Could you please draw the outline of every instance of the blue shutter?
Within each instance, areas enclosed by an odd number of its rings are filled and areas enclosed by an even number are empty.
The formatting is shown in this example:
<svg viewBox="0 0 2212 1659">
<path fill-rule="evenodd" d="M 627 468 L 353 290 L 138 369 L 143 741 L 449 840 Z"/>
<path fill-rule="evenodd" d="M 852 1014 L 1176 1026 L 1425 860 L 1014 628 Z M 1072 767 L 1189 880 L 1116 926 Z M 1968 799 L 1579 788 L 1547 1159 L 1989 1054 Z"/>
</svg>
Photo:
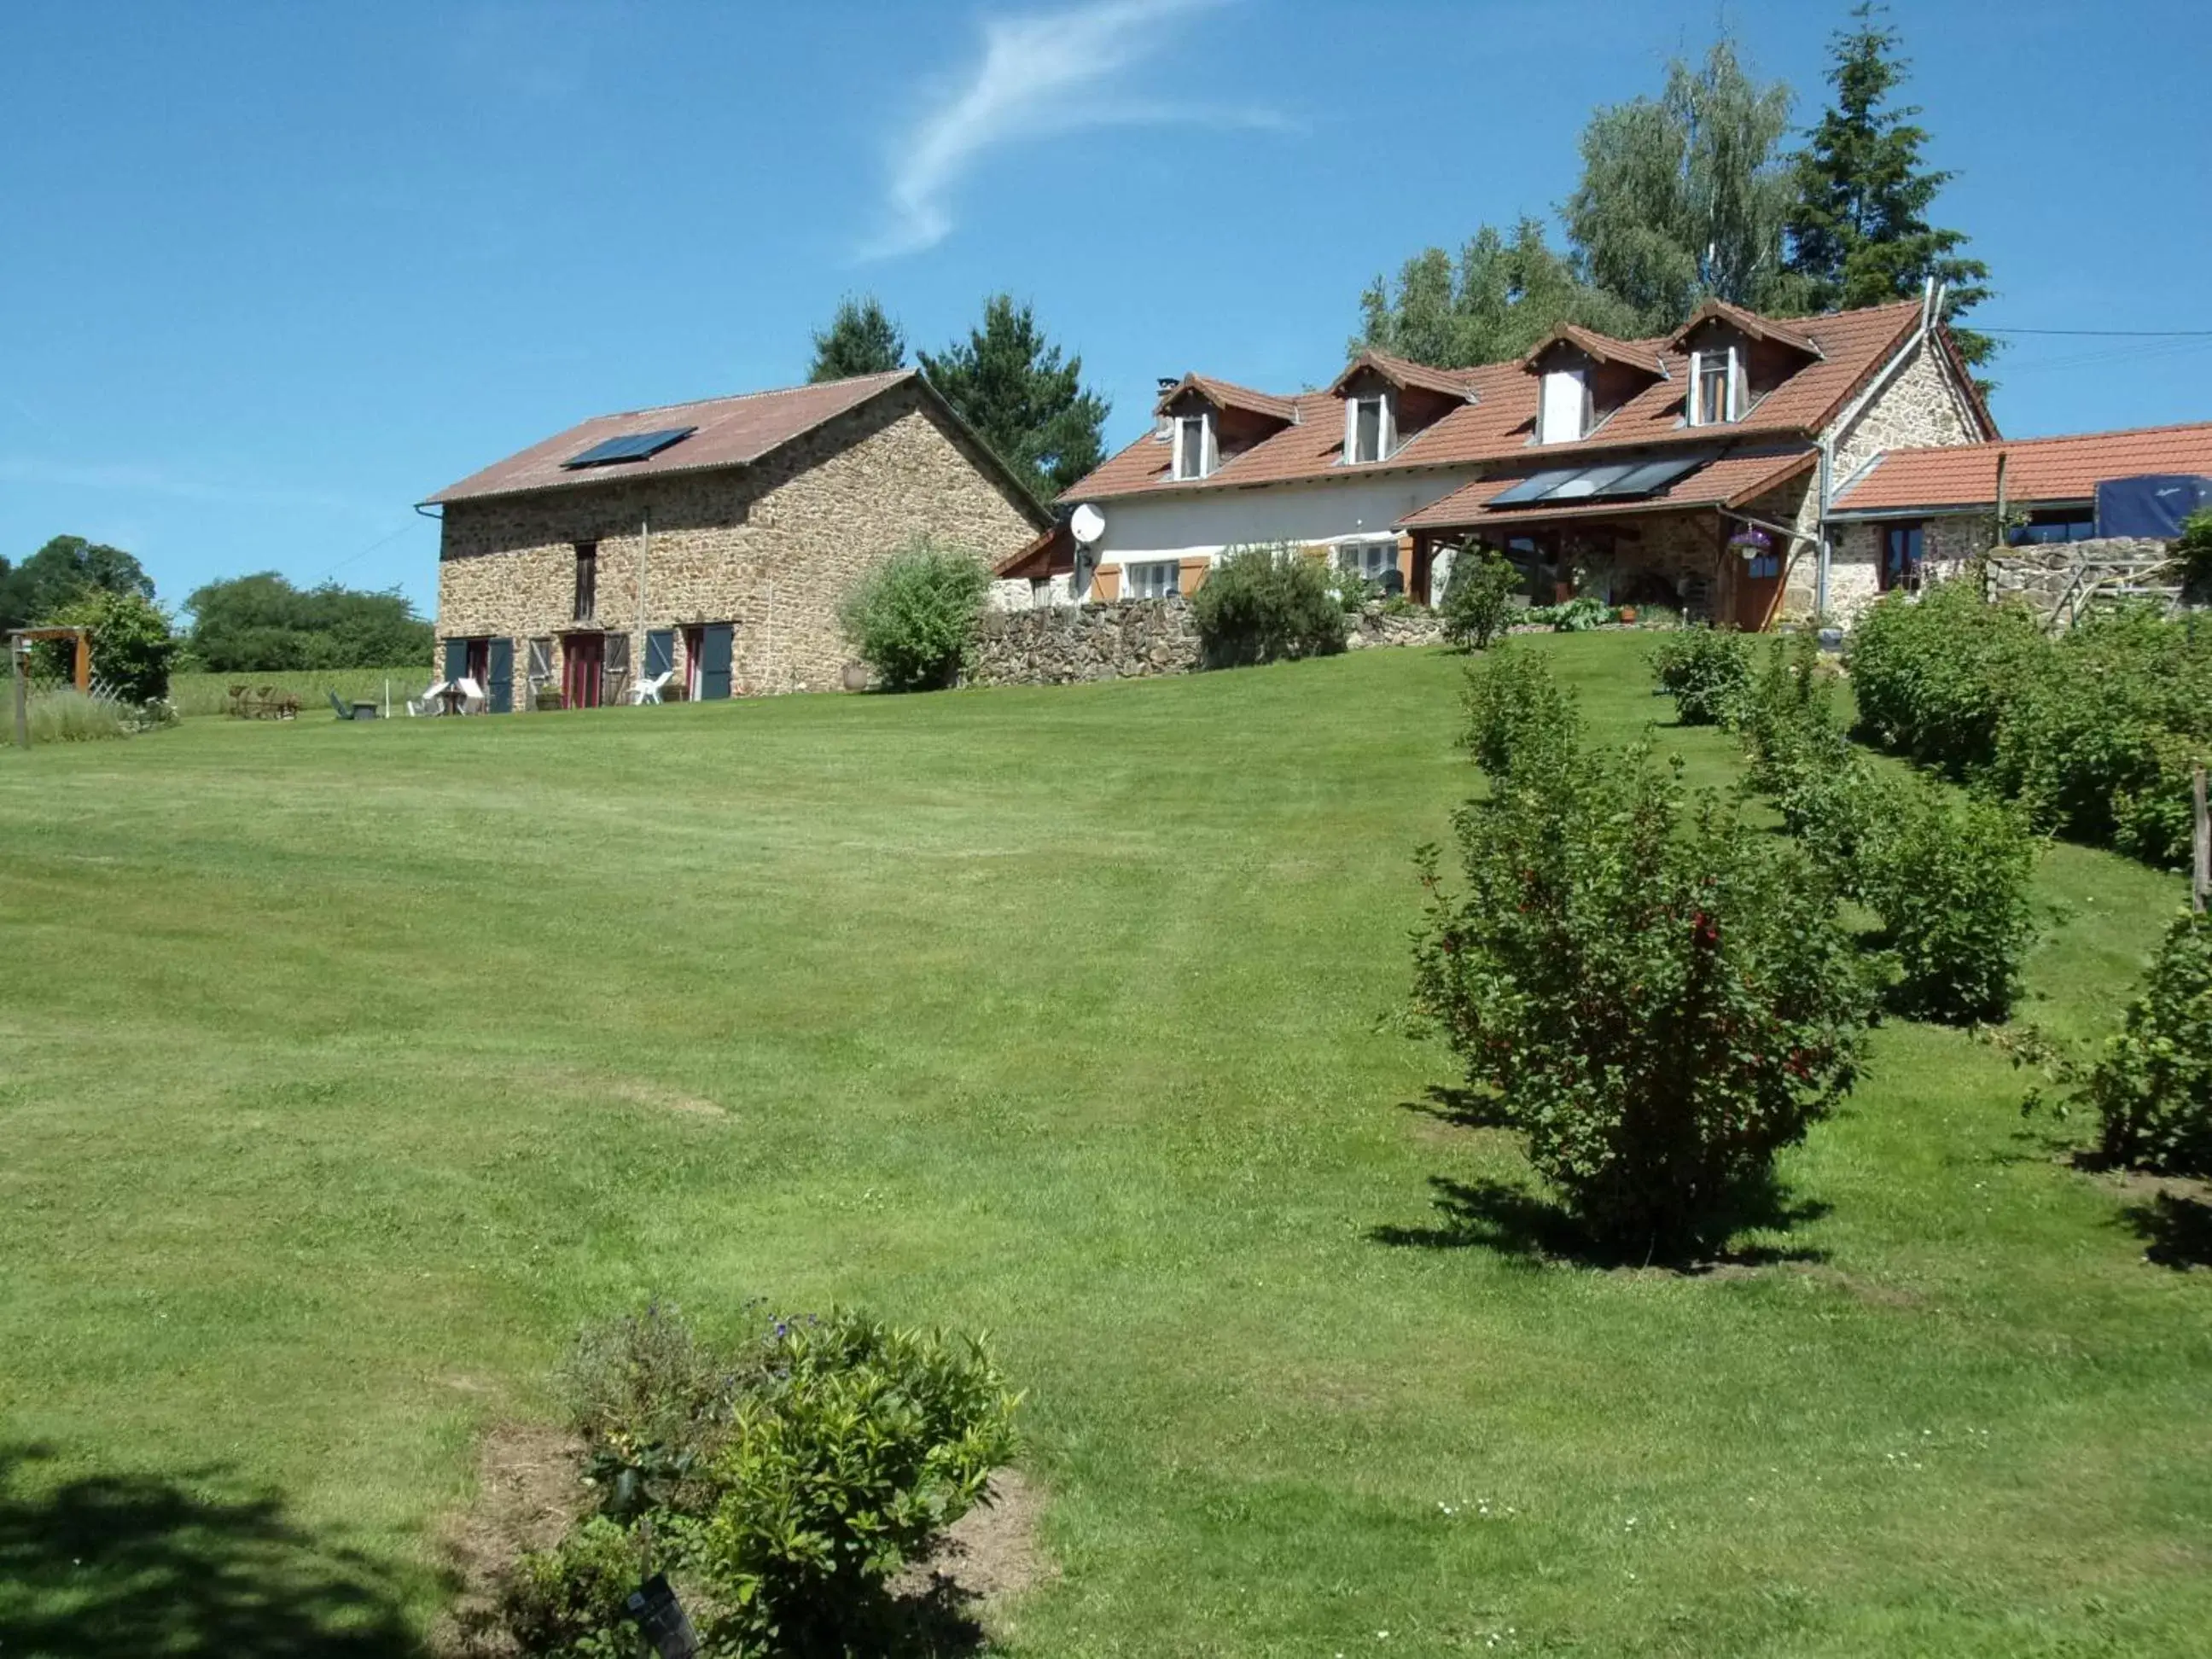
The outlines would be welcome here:
<svg viewBox="0 0 2212 1659">
<path fill-rule="evenodd" d="M 643 678 L 649 679 L 672 671 L 674 658 L 674 634 L 672 630 L 653 630 L 647 634 Z"/>
<path fill-rule="evenodd" d="M 507 714 L 513 711 L 514 645 L 512 638 L 495 637 L 489 641 L 488 653 L 488 712 L 494 714 Z"/>
<path fill-rule="evenodd" d="M 468 641 L 465 638 L 453 637 L 446 641 L 444 659 L 445 665 L 443 678 L 450 682 L 466 677 Z"/>
<path fill-rule="evenodd" d="M 703 630 L 700 696 L 701 701 L 724 700 L 731 696 L 733 639 L 732 624 L 711 624 Z"/>
</svg>

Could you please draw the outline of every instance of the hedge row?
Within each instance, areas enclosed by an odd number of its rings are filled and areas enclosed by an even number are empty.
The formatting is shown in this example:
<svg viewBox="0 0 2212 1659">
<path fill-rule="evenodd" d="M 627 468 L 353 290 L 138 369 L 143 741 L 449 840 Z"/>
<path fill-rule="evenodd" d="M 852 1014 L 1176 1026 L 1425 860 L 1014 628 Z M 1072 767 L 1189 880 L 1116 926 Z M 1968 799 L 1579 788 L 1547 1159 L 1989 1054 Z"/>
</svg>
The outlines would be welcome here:
<svg viewBox="0 0 2212 1659">
<path fill-rule="evenodd" d="M 2070 633 L 2051 639 L 2023 608 L 1985 603 L 1968 583 L 1939 585 L 1917 601 L 1893 594 L 1875 605 L 1856 629 L 1850 660 L 1862 736 L 1904 756 L 2018 801 L 2035 828 L 2167 866 L 2185 863 L 2190 849 L 2191 769 L 2212 755 L 2212 625 L 2196 614 L 2169 620 L 2147 606 L 2094 612 Z"/>
</svg>

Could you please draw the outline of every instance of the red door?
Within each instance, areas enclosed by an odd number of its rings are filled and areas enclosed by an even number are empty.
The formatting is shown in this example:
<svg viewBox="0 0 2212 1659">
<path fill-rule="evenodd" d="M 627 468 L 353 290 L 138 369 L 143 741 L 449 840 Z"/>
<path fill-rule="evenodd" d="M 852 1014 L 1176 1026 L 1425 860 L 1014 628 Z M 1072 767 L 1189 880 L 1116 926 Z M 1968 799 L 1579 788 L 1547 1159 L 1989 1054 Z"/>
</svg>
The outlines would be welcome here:
<svg viewBox="0 0 2212 1659">
<path fill-rule="evenodd" d="M 563 640 L 563 706 L 571 708 L 597 708 L 602 703 L 604 635 L 595 633 L 568 635 Z"/>
</svg>

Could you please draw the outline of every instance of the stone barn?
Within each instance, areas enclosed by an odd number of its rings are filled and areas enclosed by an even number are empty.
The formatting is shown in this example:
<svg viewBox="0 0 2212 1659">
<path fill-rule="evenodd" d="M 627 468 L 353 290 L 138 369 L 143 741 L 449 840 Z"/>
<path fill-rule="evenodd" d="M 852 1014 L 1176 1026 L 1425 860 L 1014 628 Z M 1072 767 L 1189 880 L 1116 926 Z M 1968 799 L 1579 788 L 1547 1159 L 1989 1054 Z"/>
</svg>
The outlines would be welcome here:
<svg viewBox="0 0 2212 1659">
<path fill-rule="evenodd" d="M 696 700 L 837 687 L 850 653 L 837 621 L 839 603 L 867 571 L 913 537 L 929 533 L 997 563 L 1036 538 L 1050 516 L 916 371 L 909 370 L 594 417 L 495 464 L 428 498 L 441 518 L 437 669 L 446 677 L 478 679 L 495 713 L 545 705 L 592 707 L 623 702 L 638 681 L 671 675 L 669 691 Z"/>
</svg>

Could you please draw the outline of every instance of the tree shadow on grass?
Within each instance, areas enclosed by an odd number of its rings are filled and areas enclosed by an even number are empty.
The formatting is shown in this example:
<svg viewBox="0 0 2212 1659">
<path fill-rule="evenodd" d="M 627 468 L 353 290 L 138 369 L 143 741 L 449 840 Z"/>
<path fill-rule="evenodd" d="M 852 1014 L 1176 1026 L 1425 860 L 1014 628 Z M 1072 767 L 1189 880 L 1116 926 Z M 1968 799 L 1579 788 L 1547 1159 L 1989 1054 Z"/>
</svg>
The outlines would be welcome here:
<svg viewBox="0 0 2212 1659">
<path fill-rule="evenodd" d="M 2179 1271 L 2212 1266 L 2212 1205 L 2198 1198 L 2161 1190 L 2142 1202 L 2124 1206 L 2120 1218 L 2145 1243 L 2144 1259 Z"/>
<path fill-rule="evenodd" d="M 1378 1225 L 1368 1234 L 1374 1242 L 1395 1247 L 1433 1249 L 1487 1249 L 1519 1263 L 1533 1266 L 1556 1261 L 1604 1269 L 1662 1267 L 1688 1275 L 1792 1262 L 1825 1262 L 1826 1253 L 1815 1248 L 1729 1242 L 1745 1231 L 1784 1232 L 1826 1215 L 1830 1206 L 1819 1200 L 1792 1200 L 1775 1182 L 1762 1183 L 1715 1219 L 1704 1241 L 1663 1250 L 1593 1237 L 1566 1210 L 1518 1185 L 1487 1179 L 1467 1182 L 1431 1176 L 1432 1206 L 1438 1218 L 1425 1226 Z"/>
<path fill-rule="evenodd" d="M 51 1486 L 27 1479 L 33 1466 L 52 1455 L 42 1446 L 0 1444 L 0 1655 L 93 1659 L 414 1659 L 422 1652 L 402 1612 L 402 1599 L 387 1571 L 357 1553 L 330 1545 L 289 1519 L 273 1496 L 215 1497 L 167 1478 L 133 1474 L 84 1476 Z"/>
</svg>

